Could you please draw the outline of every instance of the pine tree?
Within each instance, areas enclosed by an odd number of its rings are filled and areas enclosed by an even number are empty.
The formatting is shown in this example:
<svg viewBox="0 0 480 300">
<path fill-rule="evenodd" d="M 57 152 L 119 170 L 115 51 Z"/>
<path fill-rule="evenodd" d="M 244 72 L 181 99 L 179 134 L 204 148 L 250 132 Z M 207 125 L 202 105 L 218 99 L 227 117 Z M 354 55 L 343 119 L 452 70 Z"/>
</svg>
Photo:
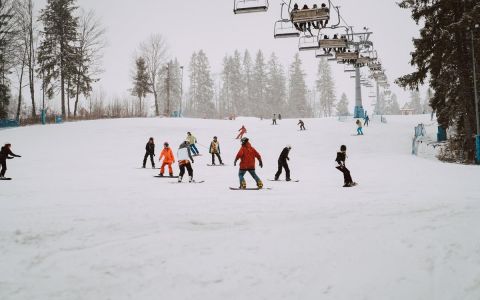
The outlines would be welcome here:
<svg viewBox="0 0 480 300">
<path fill-rule="evenodd" d="M 321 113 L 324 117 L 328 117 L 332 116 L 333 110 L 333 106 L 336 100 L 335 97 L 335 86 L 334 81 L 332 77 L 331 67 L 326 59 L 321 59 L 318 65 L 318 70 L 317 74 L 316 87 L 320 94 L 320 103 Z"/>
<path fill-rule="evenodd" d="M 136 59 L 136 69 L 135 74 L 133 78 L 133 84 L 134 86 L 132 90 L 132 95 L 138 97 L 139 102 L 138 115 L 143 116 L 145 112 L 145 109 L 143 105 L 142 100 L 146 97 L 149 92 L 150 94 L 149 86 L 150 88 L 146 64 L 145 60 L 141 57 Z"/>
<path fill-rule="evenodd" d="M 416 89 L 428 79 L 430 87 L 435 91 L 430 102 L 432 107 L 436 113 L 439 124 L 445 128 L 453 127 L 456 132 L 449 141 L 452 156 L 465 152 L 466 161 L 474 161 L 475 148 L 473 136 L 476 130 L 476 113 L 473 86 L 472 44 L 480 50 L 480 40 L 478 36 L 478 31 L 471 32 L 480 17 L 480 3 L 476 0 L 466 0 L 462 1 L 442 0 L 435 1 L 425 0 L 404 0 L 399 3 L 400 7 L 412 10 L 412 16 L 417 24 L 421 23 L 423 27 L 420 31 L 420 37 L 414 40 L 415 49 L 412 53 L 411 63 L 417 70 L 396 80 L 401 86 Z M 474 63 L 478 65 L 480 61 L 479 55 Z"/>
<path fill-rule="evenodd" d="M 269 116 L 271 112 L 270 108 L 266 106 L 265 100 L 266 92 L 266 66 L 263 53 L 260 49 L 257 53 L 253 70 L 252 77 L 253 80 L 252 85 L 252 91 L 251 95 L 254 102 L 255 103 L 251 103 L 253 111 L 253 115 L 257 117 L 264 117 Z"/>
<path fill-rule="evenodd" d="M 392 94 L 389 101 L 386 103 L 385 114 L 392 115 L 398 115 L 401 113 L 400 108 L 398 101 L 397 95 L 393 93 Z"/>
<path fill-rule="evenodd" d="M 420 94 L 418 91 L 414 90 L 415 91 L 411 91 L 410 96 L 410 107 L 414 110 L 414 114 L 422 114 L 423 112 L 423 107 L 422 107 Z"/>
<path fill-rule="evenodd" d="M 15 57 L 17 45 L 16 40 L 16 36 L 15 32 L 16 30 L 15 3 L 12 1 L 0 1 L 0 119 L 7 119 L 9 111 L 9 106 L 11 99 L 10 81 L 8 77 L 16 62 Z"/>
<path fill-rule="evenodd" d="M 157 84 L 157 88 L 159 100 L 161 100 L 158 107 L 159 111 L 162 110 L 164 111 L 164 115 L 171 115 L 175 110 L 177 114 L 181 112 L 181 107 L 180 103 L 182 95 L 182 70 L 180 64 L 177 59 L 169 61 L 166 67 L 162 68 L 157 76 L 158 81 Z M 155 105 L 155 109 L 157 108 Z"/>
<path fill-rule="evenodd" d="M 336 106 L 337 116 L 348 116 L 350 115 L 348 105 L 349 105 L 349 101 L 346 94 L 344 93 L 342 93 L 340 101 L 338 102 Z"/>
<path fill-rule="evenodd" d="M 68 85 L 74 77 L 76 72 L 76 65 L 79 59 L 78 50 L 75 43 L 77 39 L 78 17 L 74 16 L 74 12 L 76 11 L 75 0 L 48 0 L 46 8 L 41 10 L 40 20 L 43 24 L 43 37 L 38 50 L 38 55 L 39 73 L 44 74 L 44 79 L 47 90 L 47 94 L 51 99 L 55 92 L 55 86 L 59 85 L 61 97 L 61 101 L 62 115 L 67 119 L 66 102 L 68 99 Z"/>
<path fill-rule="evenodd" d="M 215 116 L 215 106 L 213 102 L 214 91 L 213 90 L 213 81 L 211 77 L 209 61 L 202 49 L 199 52 L 192 55 L 192 59 L 190 63 L 190 89 L 189 94 L 191 106 L 189 113 L 194 116 L 205 118 L 211 118 Z"/>
<path fill-rule="evenodd" d="M 302 68 L 302 62 L 298 53 L 294 56 L 294 60 L 290 67 L 289 76 L 289 99 L 288 103 L 289 109 L 289 116 L 294 117 L 311 117 L 312 113 L 307 101 L 307 89 L 305 81 L 305 74 Z"/>
<path fill-rule="evenodd" d="M 427 114 L 429 114 L 433 112 L 431 105 L 430 107 L 430 102 L 433 97 L 433 92 L 431 88 L 429 88 L 426 93 L 426 96 L 422 105 L 423 107 L 423 112 Z"/>
<path fill-rule="evenodd" d="M 249 116 L 253 116 L 255 112 L 255 104 L 256 102 L 253 96 L 254 85 L 253 72 L 253 65 L 252 61 L 251 56 L 248 50 L 245 50 L 243 58 L 243 74 L 242 74 L 244 86 L 243 96 L 244 98 L 242 102 L 243 103 L 243 107 L 239 112 L 240 115 Z"/>
<path fill-rule="evenodd" d="M 232 73 L 233 61 L 232 57 L 226 55 L 223 60 L 222 81 L 222 85 L 220 93 L 220 101 L 219 112 L 222 117 L 226 117 L 234 114 L 235 113 L 233 96 L 232 95 L 233 78 Z"/>
<path fill-rule="evenodd" d="M 265 103 L 268 108 L 270 108 L 270 111 L 276 113 L 280 113 L 286 109 L 286 81 L 285 72 L 283 67 L 278 60 L 277 56 L 273 53 L 272 53 L 267 65 L 266 93 L 265 98 Z"/>
</svg>

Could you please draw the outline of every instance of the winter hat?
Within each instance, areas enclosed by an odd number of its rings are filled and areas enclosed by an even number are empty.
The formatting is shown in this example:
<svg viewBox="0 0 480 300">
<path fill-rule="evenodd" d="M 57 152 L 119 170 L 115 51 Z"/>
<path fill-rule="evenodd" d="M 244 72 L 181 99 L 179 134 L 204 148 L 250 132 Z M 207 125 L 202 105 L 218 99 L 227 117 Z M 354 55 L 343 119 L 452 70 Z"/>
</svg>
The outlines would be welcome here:
<svg viewBox="0 0 480 300">
<path fill-rule="evenodd" d="M 291 149 L 293 147 L 291 145 L 287 145 L 286 148 Z"/>
<path fill-rule="evenodd" d="M 245 137 L 241 139 L 241 144 L 244 145 L 248 142 L 249 142 L 249 139 L 246 137 Z"/>
<path fill-rule="evenodd" d="M 165 141 L 164 146 L 168 147 L 170 145 L 168 144 L 170 143 L 166 142 Z"/>
<path fill-rule="evenodd" d="M 217 139 L 217 136 L 214 136 L 213 139 Z"/>
<path fill-rule="evenodd" d="M 347 149 L 345 145 L 342 145 L 340 148 L 341 151 L 346 151 Z"/>
</svg>

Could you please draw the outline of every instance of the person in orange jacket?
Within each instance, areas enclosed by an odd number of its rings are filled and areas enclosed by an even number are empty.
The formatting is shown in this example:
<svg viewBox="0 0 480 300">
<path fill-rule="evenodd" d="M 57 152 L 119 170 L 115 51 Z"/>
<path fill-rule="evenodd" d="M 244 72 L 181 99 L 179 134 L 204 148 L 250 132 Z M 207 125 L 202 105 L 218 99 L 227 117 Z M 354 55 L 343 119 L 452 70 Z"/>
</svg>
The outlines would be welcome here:
<svg viewBox="0 0 480 300">
<path fill-rule="evenodd" d="M 165 167 L 168 166 L 169 174 L 170 177 L 173 177 L 173 173 L 172 164 L 174 163 L 175 159 L 173 152 L 169 146 L 169 145 L 166 141 L 164 144 L 164 148 L 161 153 L 160 156 L 159 161 L 161 161 L 163 157 L 163 162 L 161 167 L 159 176 L 164 176 Z"/>
<path fill-rule="evenodd" d="M 237 161 L 241 159 L 239 174 L 240 186 L 241 190 L 246 188 L 246 182 L 244 177 L 247 172 L 253 177 L 256 182 L 259 189 L 263 188 L 263 184 L 261 180 L 258 176 L 255 171 L 255 158 L 258 159 L 260 168 L 263 168 L 263 163 L 260 154 L 251 145 L 248 138 L 245 137 L 240 140 L 242 145 L 235 159 L 234 164 L 236 166 Z"/>
</svg>

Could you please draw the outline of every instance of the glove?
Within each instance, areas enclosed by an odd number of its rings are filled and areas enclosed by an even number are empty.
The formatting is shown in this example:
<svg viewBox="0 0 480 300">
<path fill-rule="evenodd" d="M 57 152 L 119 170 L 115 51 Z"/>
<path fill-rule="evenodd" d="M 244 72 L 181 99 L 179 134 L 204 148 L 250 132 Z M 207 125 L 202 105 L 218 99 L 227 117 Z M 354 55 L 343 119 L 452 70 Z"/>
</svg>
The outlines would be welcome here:
<svg viewBox="0 0 480 300">
<path fill-rule="evenodd" d="M 262 169 L 263 167 L 263 162 L 261 161 L 260 160 L 259 165 Z"/>
<path fill-rule="evenodd" d="M 288 162 L 289 160 L 291 159 L 287 157 Z"/>
<path fill-rule="evenodd" d="M 236 166 L 237 161 L 235 159 L 234 163 L 234 166 Z"/>
<path fill-rule="evenodd" d="M 191 162 L 193 165 L 194 161 L 193 158 Z"/>
</svg>

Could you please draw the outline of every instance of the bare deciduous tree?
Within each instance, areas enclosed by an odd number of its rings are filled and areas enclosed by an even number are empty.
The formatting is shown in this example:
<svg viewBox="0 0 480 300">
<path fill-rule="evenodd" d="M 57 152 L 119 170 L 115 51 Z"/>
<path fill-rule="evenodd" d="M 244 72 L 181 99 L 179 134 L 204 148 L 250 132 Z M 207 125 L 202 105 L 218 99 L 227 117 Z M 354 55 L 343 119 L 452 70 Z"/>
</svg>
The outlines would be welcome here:
<svg viewBox="0 0 480 300">
<path fill-rule="evenodd" d="M 155 106 L 155 113 L 158 117 L 160 113 L 158 97 L 159 92 L 157 82 L 158 84 L 158 79 L 162 70 L 165 66 L 167 59 L 167 55 L 168 49 L 167 44 L 164 38 L 159 34 L 153 34 L 147 41 L 140 44 L 140 55 L 145 61 L 147 69 L 149 89 L 154 96 Z"/>
</svg>

